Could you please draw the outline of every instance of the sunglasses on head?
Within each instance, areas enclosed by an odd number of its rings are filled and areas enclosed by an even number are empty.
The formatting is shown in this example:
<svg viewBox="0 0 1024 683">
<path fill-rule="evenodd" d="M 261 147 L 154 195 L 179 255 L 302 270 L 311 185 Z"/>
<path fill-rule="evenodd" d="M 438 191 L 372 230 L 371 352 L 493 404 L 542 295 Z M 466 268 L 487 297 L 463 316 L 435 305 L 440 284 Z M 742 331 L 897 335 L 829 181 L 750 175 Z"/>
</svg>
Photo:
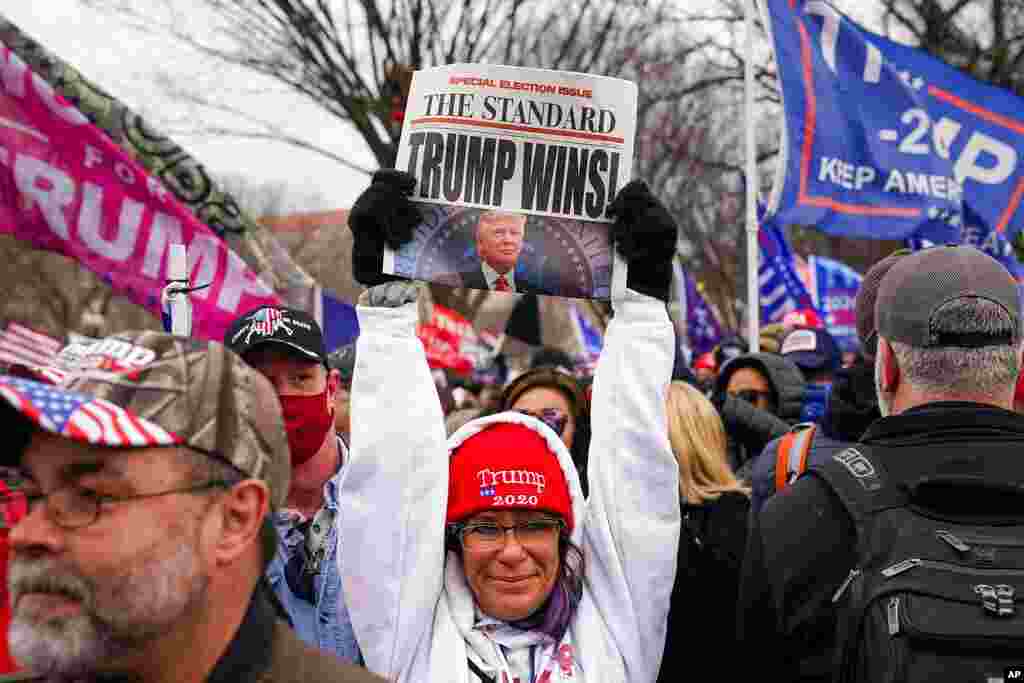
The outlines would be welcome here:
<svg viewBox="0 0 1024 683">
<path fill-rule="evenodd" d="M 546 408 L 539 411 L 531 411 L 523 409 L 515 409 L 514 412 L 529 415 L 544 422 L 549 427 L 561 438 L 566 428 L 568 421 L 568 415 L 561 411 L 551 408 Z"/>
</svg>

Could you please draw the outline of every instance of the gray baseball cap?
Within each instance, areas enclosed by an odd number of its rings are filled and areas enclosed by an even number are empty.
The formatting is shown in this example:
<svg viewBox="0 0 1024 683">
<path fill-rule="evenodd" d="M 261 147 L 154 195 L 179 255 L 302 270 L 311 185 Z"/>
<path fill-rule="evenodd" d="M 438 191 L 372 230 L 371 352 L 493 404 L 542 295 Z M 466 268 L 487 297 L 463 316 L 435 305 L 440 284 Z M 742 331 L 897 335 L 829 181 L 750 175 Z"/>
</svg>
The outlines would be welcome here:
<svg viewBox="0 0 1024 683">
<path fill-rule="evenodd" d="M 930 248 L 902 257 L 893 264 L 879 286 L 875 310 L 878 335 L 892 341 L 902 342 L 916 348 L 959 347 L 971 348 L 998 345 L 1017 345 L 1021 339 L 1021 307 L 1017 284 L 1006 268 L 994 259 L 976 248 L 967 246 L 944 246 Z M 1013 321 L 1013 333 L 1010 337 L 975 334 L 943 334 L 933 328 L 935 312 L 951 300 L 974 297 L 988 300 L 1002 307 Z"/>
<path fill-rule="evenodd" d="M 875 310 L 878 292 L 882 281 L 894 264 L 902 258 L 913 253 L 908 249 L 900 249 L 881 260 L 872 266 L 864 276 L 855 298 L 855 313 L 857 334 L 861 345 L 862 352 L 866 358 L 873 359 L 876 354 L 877 344 L 877 331 Z"/>
<path fill-rule="evenodd" d="M 113 448 L 185 446 L 226 461 L 248 476 L 267 482 L 275 509 L 284 503 L 289 488 L 291 467 L 288 444 L 280 404 L 272 385 L 265 377 L 220 343 L 145 331 L 123 333 L 86 345 L 77 356 L 75 365 L 55 370 L 47 383 L 0 374 L 0 426 L 6 435 L 20 434 L 22 447 L 27 430 L 40 429 L 76 441 Z M 13 467 L 21 458 L 21 448 L 5 448 L 0 464 Z"/>
</svg>

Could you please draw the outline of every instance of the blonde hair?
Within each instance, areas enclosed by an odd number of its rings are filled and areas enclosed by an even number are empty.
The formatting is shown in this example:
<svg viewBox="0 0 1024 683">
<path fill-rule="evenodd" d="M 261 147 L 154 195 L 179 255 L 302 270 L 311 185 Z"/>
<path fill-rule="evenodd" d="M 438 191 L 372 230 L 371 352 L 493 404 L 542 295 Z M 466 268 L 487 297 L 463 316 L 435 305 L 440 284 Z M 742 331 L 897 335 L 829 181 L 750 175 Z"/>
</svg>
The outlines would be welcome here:
<svg viewBox="0 0 1024 683">
<path fill-rule="evenodd" d="M 686 382 L 674 381 L 669 386 L 667 400 L 669 439 L 679 466 L 679 486 L 682 500 L 691 504 L 698 504 L 717 499 L 723 492 L 736 491 L 750 496 L 750 489 L 741 484 L 733 472 L 727 460 L 727 440 L 722 420 L 713 406 L 696 388 Z"/>
</svg>

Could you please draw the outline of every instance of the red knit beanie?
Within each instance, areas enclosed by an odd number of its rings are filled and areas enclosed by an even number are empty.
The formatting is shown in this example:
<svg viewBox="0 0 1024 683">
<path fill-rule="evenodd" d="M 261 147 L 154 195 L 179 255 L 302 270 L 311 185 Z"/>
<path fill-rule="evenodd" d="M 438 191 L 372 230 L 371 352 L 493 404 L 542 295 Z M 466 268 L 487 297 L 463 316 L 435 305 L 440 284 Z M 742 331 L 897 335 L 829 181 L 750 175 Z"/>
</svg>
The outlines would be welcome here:
<svg viewBox="0 0 1024 683">
<path fill-rule="evenodd" d="M 523 509 L 544 510 L 558 515 L 565 521 L 570 533 L 575 526 L 568 485 L 557 456 L 550 448 L 542 435 L 528 426 L 514 423 L 499 423 L 487 427 L 458 446 L 449 461 L 449 489 L 446 523 L 458 522 L 484 510 Z"/>
</svg>

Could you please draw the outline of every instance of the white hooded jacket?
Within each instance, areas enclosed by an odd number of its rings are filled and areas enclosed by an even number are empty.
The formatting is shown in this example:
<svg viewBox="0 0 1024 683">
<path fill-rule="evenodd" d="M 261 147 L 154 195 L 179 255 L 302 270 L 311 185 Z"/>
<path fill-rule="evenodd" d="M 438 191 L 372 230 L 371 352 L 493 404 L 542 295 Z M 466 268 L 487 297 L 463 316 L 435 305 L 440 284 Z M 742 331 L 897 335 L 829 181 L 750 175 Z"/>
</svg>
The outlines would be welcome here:
<svg viewBox="0 0 1024 683">
<path fill-rule="evenodd" d="M 337 519 L 341 549 L 337 556 L 348 610 L 367 668 L 393 681 L 477 683 L 469 662 L 497 683 L 611 682 L 648 683 L 656 680 L 662 656 L 680 527 L 678 468 L 668 440 L 665 401 L 674 355 L 674 333 L 662 302 L 627 290 L 608 329 L 594 381 L 589 466 L 590 498 L 585 503 L 568 450 L 551 430 L 533 418 L 508 413 L 472 421 L 446 440 L 441 408 L 421 344 L 415 336 L 416 304 L 395 308 L 358 308 L 361 329 L 353 388 L 351 458 L 342 481 Z M 569 486 L 576 526 L 571 539 L 583 550 L 586 566 L 582 599 L 560 644 L 541 633 L 524 632 L 480 619 L 458 555 L 444 552 L 449 454 L 454 447 L 494 421 L 519 421 L 541 431 L 557 456 Z"/>
</svg>

